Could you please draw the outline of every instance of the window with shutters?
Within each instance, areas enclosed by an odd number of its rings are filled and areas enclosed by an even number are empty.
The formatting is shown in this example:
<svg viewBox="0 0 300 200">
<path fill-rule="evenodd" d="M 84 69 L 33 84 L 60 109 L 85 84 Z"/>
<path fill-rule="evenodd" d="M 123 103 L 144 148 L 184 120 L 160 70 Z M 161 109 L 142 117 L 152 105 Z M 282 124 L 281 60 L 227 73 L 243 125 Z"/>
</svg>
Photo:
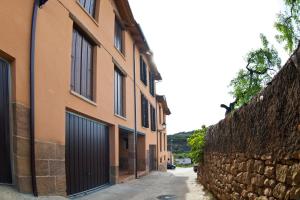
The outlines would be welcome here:
<svg viewBox="0 0 300 200">
<path fill-rule="evenodd" d="M 144 127 L 149 128 L 149 120 L 148 117 L 149 119 L 148 115 L 149 117 L 148 110 L 148 101 L 144 95 L 142 93 L 141 95 L 141 109 L 142 125 Z"/>
<path fill-rule="evenodd" d="M 72 50 L 71 59 L 72 60 L 71 65 L 71 88 L 73 91 L 90 100 L 93 100 L 93 49 L 94 45 L 84 34 L 80 29 L 74 27 L 73 32 Z"/>
<path fill-rule="evenodd" d="M 151 105 L 150 106 L 151 123 L 151 129 L 152 131 L 156 131 L 156 113 L 155 108 Z"/>
<path fill-rule="evenodd" d="M 153 97 L 155 94 L 155 83 L 154 80 L 155 82 L 154 78 L 154 74 L 151 70 L 149 73 L 149 87 L 150 93 Z"/>
<path fill-rule="evenodd" d="M 125 82 L 123 73 L 116 67 L 115 66 L 114 81 L 114 106 L 115 114 L 119 115 L 120 116 L 125 117 L 125 107 L 124 94 L 125 96 L 124 89 L 124 82 Z"/>
<path fill-rule="evenodd" d="M 119 20 L 116 17 L 115 22 L 115 29 L 114 44 L 116 48 L 119 51 L 124 54 L 124 49 L 123 32 L 123 28 Z"/>
<path fill-rule="evenodd" d="M 160 152 L 162 152 L 162 144 L 163 146 L 162 139 L 162 133 L 160 131 Z"/>
<path fill-rule="evenodd" d="M 87 12 L 90 15 L 94 18 L 95 16 L 95 10 L 96 4 L 96 0 L 80 0 L 78 1 Z"/>
<path fill-rule="evenodd" d="M 166 140 L 166 134 L 164 134 L 164 151 L 166 151 L 166 145 L 167 147 Z"/>
<path fill-rule="evenodd" d="M 140 77 L 141 81 L 145 84 L 143 85 L 147 85 L 147 66 L 145 62 L 146 61 L 144 61 L 142 56 L 140 56 Z"/>
</svg>

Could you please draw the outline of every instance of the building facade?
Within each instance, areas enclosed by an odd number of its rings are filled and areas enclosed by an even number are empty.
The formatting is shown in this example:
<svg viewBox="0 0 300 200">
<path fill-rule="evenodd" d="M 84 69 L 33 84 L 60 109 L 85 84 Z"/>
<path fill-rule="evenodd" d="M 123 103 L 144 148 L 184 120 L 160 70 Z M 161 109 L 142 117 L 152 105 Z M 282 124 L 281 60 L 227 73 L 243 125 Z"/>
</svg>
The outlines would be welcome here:
<svg viewBox="0 0 300 200">
<path fill-rule="evenodd" d="M 0 15 L 0 23 L 4 28 L 0 28 L 0 91 L 2 92 L 0 104 L 0 142 L 0 163 L 4 165 L 0 170 L 0 183 L 11 184 L 21 192 L 43 196 L 48 195 L 70 196 L 146 174 L 153 170 L 165 170 L 167 150 L 166 129 L 166 115 L 170 114 L 165 97 L 156 95 L 155 83 L 162 79 L 152 58 L 152 53 L 141 29 L 134 18 L 127 0 L 27 0 L 19 1 L 1 0 Z"/>
</svg>

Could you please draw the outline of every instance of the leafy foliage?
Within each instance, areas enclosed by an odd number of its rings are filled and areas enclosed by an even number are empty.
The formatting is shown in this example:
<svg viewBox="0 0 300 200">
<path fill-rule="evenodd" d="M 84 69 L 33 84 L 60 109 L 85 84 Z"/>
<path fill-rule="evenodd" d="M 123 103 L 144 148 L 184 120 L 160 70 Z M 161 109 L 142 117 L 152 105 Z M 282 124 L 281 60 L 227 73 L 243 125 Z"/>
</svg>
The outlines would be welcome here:
<svg viewBox="0 0 300 200">
<path fill-rule="evenodd" d="M 205 138 L 207 130 L 207 127 L 203 125 L 201 129 L 197 130 L 188 138 L 187 142 L 191 149 L 189 155 L 189 156 L 195 164 L 196 163 L 200 162 L 203 158 L 203 150 L 205 142 Z"/>
<path fill-rule="evenodd" d="M 275 36 L 277 40 L 279 43 L 283 43 L 285 44 L 284 48 L 288 53 L 292 53 L 292 52 L 296 47 L 300 38 L 300 17 L 299 19 L 300 13 L 300 0 L 284 0 L 285 5 L 286 7 L 284 12 L 282 12 L 277 15 L 277 19 L 274 25 L 277 30 L 279 34 Z"/>
<path fill-rule="evenodd" d="M 168 135 L 167 137 L 168 145 L 168 151 L 171 151 L 176 154 L 185 153 L 186 153 L 190 151 L 190 147 L 187 144 L 187 138 L 195 131 L 189 131 L 187 132 L 182 132 L 176 133 L 172 135 Z"/>
<path fill-rule="evenodd" d="M 281 60 L 276 49 L 271 45 L 265 36 L 262 33 L 260 36 L 262 47 L 258 49 L 250 51 L 247 55 L 246 58 L 247 65 L 246 65 L 245 69 L 241 69 L 235 78 L 231 81 L 230 86 L 232 87 L 232 91 L 230 93 L 237 99 L 236 107 L 239 107 L 244 104 L 250 101 L 252 97 L 256 95 L 272 78 L 276 72 L 280 69 L 281 64 Z"/>
</svg>

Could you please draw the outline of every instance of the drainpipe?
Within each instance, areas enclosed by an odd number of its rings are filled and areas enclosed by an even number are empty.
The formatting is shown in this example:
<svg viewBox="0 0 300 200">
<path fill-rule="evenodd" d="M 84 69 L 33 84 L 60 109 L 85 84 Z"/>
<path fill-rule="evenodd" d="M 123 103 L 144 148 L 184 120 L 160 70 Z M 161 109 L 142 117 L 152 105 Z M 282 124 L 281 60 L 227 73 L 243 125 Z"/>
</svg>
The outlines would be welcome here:
<svg viewBox="0 0 300 200">
<path fill-rule="evenodd" d="M 133 68 L 134 84 L 134 139 L 135 155 L 134 163 L 135 169 L 135 178 L 138 179 L 137 164 L 137 113 L 136 115 L 137 110 L 136 105 L 137 107 L 136 100 L 136 68 L 135 53 L 135 49 L 136 47 L 134 43 L 133 46 Z"/>
<path fill-rule="evenodd" d="M 35 84 L 34 79 L 35 81 L 35 75 L 34 71 L 35 65 L 35 48 L 36 30 L 36 26 L 38 9 L 40 5 L 45 3 L 47 1 L 43 0 L 34 0 L 31 29 L 30 48 L 30 146 L 31 158 L 30 156 L 31 162 L 31 169 L 32 187 L 33 195 L 38 197 L 36 180 L 35 161 L 35 110 L 35 92 L 34 88 Z"/>
<path fill-rule="evenodd" d="M 157 146 L 156 144 L 157 150 L 157 154 L 156 152 L 157 156 L 156 154 L 157 158 L 156 160 L 157 162 L 156 161 L 157 172 L 159 168 L 158 156 L 159 158 L 159 152 L 158 141 L 159 143 L 158 134 L 159 136 L 158 125 L 157 114 L 160 114 L 157 109 L 158 108 L 157 104 L 158 106 L 157 98 L 155 98 L 155 103 L 156 101 L 155 107 L 156 105 L 155 111 L 156 109 L 156 118 L 155 116 L 156 124 L 156 129 L 157 135 L 156 133 L 157 137 L 156 136 L 157 140 L 157 144 L 156 142 Z"/>
</svg>

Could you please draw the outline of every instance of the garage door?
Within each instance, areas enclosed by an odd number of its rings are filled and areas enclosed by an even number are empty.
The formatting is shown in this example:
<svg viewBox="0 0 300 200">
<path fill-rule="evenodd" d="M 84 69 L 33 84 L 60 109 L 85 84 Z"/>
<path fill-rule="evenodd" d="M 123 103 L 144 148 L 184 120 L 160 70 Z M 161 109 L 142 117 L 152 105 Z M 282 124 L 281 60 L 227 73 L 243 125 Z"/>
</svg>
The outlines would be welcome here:
<svg viewBox="0 0 300 200">
<path fill-rule="evenodd" d="M 67 194 L 71 195 L 94 189 L 109 183 L 109 134 L 108 127 L 105 125 L 90 119 L 68 112 L 66 115 L 66 162 L 67 184 Z"/>
<path fill-rule="evenodd" d="M 11 173 L 10 154 L 10 148 L 9 127 L 9 87 L 8 83 L 9 83 L 8 79 L 9 75 L 8 71 L 9 69 L 9 65 L 4 61 L 0 58 L 0 183 L 11 183 L 12 181 Z"/>
</svg>

